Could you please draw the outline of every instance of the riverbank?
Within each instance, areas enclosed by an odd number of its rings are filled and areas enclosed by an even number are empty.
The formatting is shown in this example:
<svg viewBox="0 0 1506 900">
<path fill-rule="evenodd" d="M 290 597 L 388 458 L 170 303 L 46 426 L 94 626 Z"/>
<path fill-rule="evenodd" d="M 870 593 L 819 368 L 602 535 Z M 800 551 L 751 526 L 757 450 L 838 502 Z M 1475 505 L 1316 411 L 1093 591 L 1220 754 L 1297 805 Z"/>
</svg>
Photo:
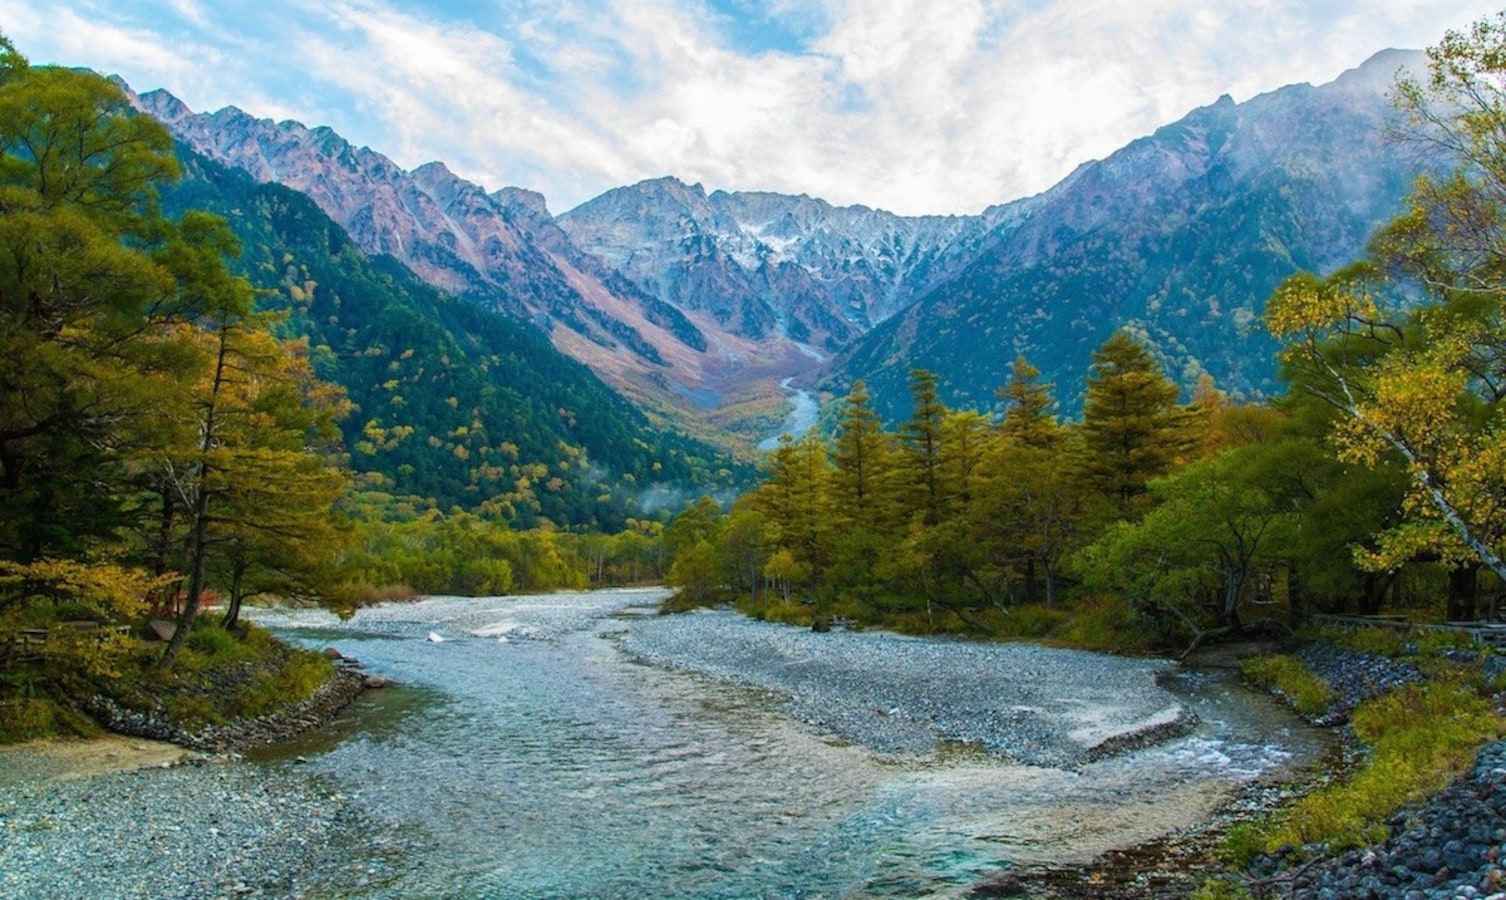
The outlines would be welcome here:
<svg viewBox="0 0 1506 900">
<path fill-rule="evenodd" d="M 717 612 L 665 617 L 651 614 L 657 591 L 472 600 L 445 598 L 363 611 L 347 623 L 316 611 L 268 613 L 265 621 L 309 647 L 341 646 L 404 686 L 372 696 L 328 738 L 321 731 L 245 761 L 192 760 L 182 765 L 34 786 L 0 804 L 0 828 L 23 839 L 0 849 L 0 870 L 40 898 L 76 895 L 65 865 L 88 865 L 119 875 L 141 868 L 201 868 L 175 881 L 155 870 L 143 880 L 89 881 L 97 896 L 392 895 L 912 896 L 926 892 L 956 897 L 1004 866 L 1086 863 L 1125 846 L 1142 848 L 1189 833 L 1244 796 L 1243 790 L 1316 753 L 1282 709 L 1223 678 L 1178 676 L 1169 664 L 1038 647 L 854 632 L 814 633 Z M 231 866 L 176 845 L 203 840 L 237 863 Z M 1203 720 L 1179 736 L 1153 733 L 1189 712 Z M 129 834 L 92 821 L 95 816 L 137 819 Z M 215 812 L 245 796 L 252 815 Z M 1161 740 L 1132 749 L 1130 736 L 1147 734 Z M 242 849 L 264 840 L 273 846 L 264 856 Z"/>
<path fill-rule="evenodd" d="M 165 768 L 181 763 L 193 752 L 174 743 L 115 734 L 106 734 L 91 738 L 51 738 L 0 747 L 0 791 L 24 786 L 85 779 L 101 775 L 147 768 Z"/>
<path fill-rule="evenodd" d="M 1315 725 L 1333 729 L 1339 740 L 1330 759 L 1291 780 L 1250 784 L 1230 803 L 1200 825 L 1146 843 L 1113 850 L 1083 866 L 1042 867 L 1006 873 L 979 883 L 972 897 L 1025 897 L 1058 900 L 1096 895 L 1137 900 L 1165 900 L 1190 896 L 1216 879 L 1231 893 L 1212 896 L 1273 897 L 1506 897 L 1506 741 L 1486 743 L 1471 768 L 1435 795 L 1407 806 L 1385 821 L 1386 840 L 1342 853 L 1324 852 L 1322 847 L 1286 848 L 1280 853 L 1258 856 L 1247 870 L 1231 870 L 1223 841 L 1231 828 L 1262 820 L 1350 772 L 1366 753 L 1345 723 L 1362 703 L 1429 678 L 1416 662 L 1337 646 L 1320 640 L 1300 643 L 1215 649 L 1202 663 L 1234 669 L 1251 652 L 1288 652 L 1332 691 L 1325 706 L 1302 716 Z M 1506 664 L 1499 656 L 1468 651 L 1444 651 L 1439 658 L 1455 664 L 1478 664 L 1485 683 L 1498 683 Z M 1494 695 L 1494 708 L 1506 711 L 1506 693 Z"/>
<path fill-rule="evenodd" d="M 771 625 L 726 612 L 700 610 L 670 617 L 627 633 L 620 646 L 632 657 L 666 668 L 690 670 L 720 680 L 777 692 L 792 717 L 882 754 L 930 755 L 945 744 L 966 745 L 1023 765 L 1069 769 L 1188 733 L 1197 723 L 1197 716 L 1157 683 L 1171 663 L 1022 644 L 916 638 L 885 632 L 830 632 Z"/>
<path fill-rule="evenodd" d="M 382 862 L 403 851 L 402 837 L 378 826 L 336 789 L 325 788 L 293 771 L 193 757 L 178 765 L 101 773 L 91 764 L 88 776 L 7 785 L 0 800 L 0 897 L 63 900 L 78 898 L 187 898 L 327 896 L 326 885 L 365 887 L 379 885 L 388 874 Z M 7 762 L 29 757 L 29 766 L 47 768 L 60 750 L 53 746 L 38 753 L 10 747 Z"/>
<path fill-rule="evenodd" d="M 375 684 L 364 672 L 342 667 L 337 669 L 307 698 L 261 715 L 233 718 L 221 724 L 190 725 L 171 721 L 156 710 L 129 709 L 108 696 L 96 694 L 84 699 L 82 706 L 101 726 L 116 734 L 162 741 L 193 750 L 211 753 L 237 752 L 283 741 L 324 724 L 347 706 L 370 685 Z M 210 688 L 205 696 L 213 696 L 217 693 Z"/>
</svg>

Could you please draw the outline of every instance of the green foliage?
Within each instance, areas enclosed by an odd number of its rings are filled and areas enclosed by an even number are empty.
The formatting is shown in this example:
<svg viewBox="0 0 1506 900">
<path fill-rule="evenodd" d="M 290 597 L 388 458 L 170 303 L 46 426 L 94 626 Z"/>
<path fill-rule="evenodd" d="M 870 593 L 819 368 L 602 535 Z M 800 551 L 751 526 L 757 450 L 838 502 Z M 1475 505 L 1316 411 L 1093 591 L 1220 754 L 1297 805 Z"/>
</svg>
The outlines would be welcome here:
<svg viewBox="0 0 1506 900">
<path fill-rule="evenodd" d="M 1092 375 L 1088 378 L 1081 430 L 1084 452 L 1081 461 L 1085 482 L 1114 503 L 1119 517 L 1135 517 L 1140 506 L 1137 499 L 1147 491 L 1150 480 L 1171 470 L 1191 446 L 1187 415 L 1176 405 L 1179 389 L 1164 374 L 1144 346 L 1123 331 L 1115 332 L 1093 355 Z"/>
<path fill-rule="evenodd" d="M 458 511 L 445 515 L 432 511 L 410 521 L 358 520 L 355 525 L 357 545 L 345 558 L 342 569 L 351 579 L 352 606 L 387 598 L 402 599 L 416 594 L 453 594 L 477 596 L 663 582 L 668 564 L 654 523 L 638 523 L 638 528 L 615 535 L 578 535 L 545 530 L 513 531 L 505 523 Z"/>
<path fill-rule="evenodd" d="M 1303 631 L 1306 638 L 1327 642 L 1348 650 L 1372 653 L 1394 658 L 1408 657 L 1425 658 L 1436 656 L 1443 651 L 1454 649 L 1469 650 L 1477 649 L 1477 645 L 1471 636 L 1463 632 L 1442 632 L 1426 629 L 1360 628 L 1314 628 Z"/>
<path fill-rule="evenodd" d="M 49 697 L 0 697 L 0 745 L 19 743 L 60 734 L 65 735 L 90 736 L 98 731 L 88 720 L 61 707 Z"/>
<path fill-rule="evenodd" d="M 1069 645 L 1128 654 L 1144 653 L 1156 647 L 1162 638 L 1153 625 L 1142 615 L 1118 598 L 1087 598 L 1077 607 L 1068 627 L 1058 631 L 1059 640 Z"/>
<path fill-rule="evenodd" d="M 1404 466 L 1410 484 L 1402 508 L 1405 516 L 1354 552 L 1360 565 L 1374 572 L 1391 572 L 1418 556 L 1429 555 L 1455 565 L 1479 563 L 1506 581 L 1506 432 L 1502 425 L 1502 378 L 1506 373 L 1506 310 L 1500 288 L 1506 276 L 1498 250 L 1506 236 L 1506 138 L 1506 15 L 1496 14 L 1465 32 L 1450 32 L 1430 51 L 1427 78 L 1401 77 L 1394 96 L 1405 117 L 1399 135 L 1430 149 L 1451 153 L 1458 167 L 1452 176 L 1418 178 L 1404 211 L 1373 236 L 1365 258 L 1325 278 L 1304 272 L 1287 279 L 1270 298 L 1265 315 L 1271 333 L 1285 342 L 1284 359 L 1307 392 L 1328 402 L 1338 414 L 1333 436 L 1343 461 L 1372 467 L 1385 459 Z"/>
<path fill-rule="evenodd" d="M 247 686 L 237 693 L 230 707 L 231 715 L 238 717 L 253 717 L 267 714 L 308 699 L 334 674 L 334 663 L 320 655 L 305 650 L 293 653 L 278 672 L 259 671 Z"/>
<path fill-rule="evenodd" d="M 1314 675 L 1295 657 L 1284 655 L 1263 655 L 1245 659 L 1241 666 L 1244 676 L 1256 685 L 1278 692 L 1299 712 L 1309 716 L 1322 713 L 1334 699 L 1333 691 L 1326 682 Z"/>
<path fill-rule="evenodd" d="M 989 623 L 989 633 L 997 638 L 1047 639 L 1065 633 L 1077 617 L 1071 611 L 1035 604 L 1023 605 L 1007 611 L 984 610 L 983 616 Z"/>
<path fill-rule="evenodd" d="M 1269 842 L 1264 830 L 1263 823 L 1252 821 L 1243 821 L 1232 825 L 1223 835 L 1220 843 L 1219 856 L 1237 869 L 1247 869 L 1255 858 L 1269 850 Z"/>
<path fill-rule="evenodd" d="M 1385 839 L 1387 821 L 1398 810 L 1439 790 L 1468 769 L 1481 745 L 1500 736 L 1504 722 L 1491 709 L 1490 701 L 1462 683 L 1436 680 L 1420 685 L 1408 685 L 1359 706 L 1350 719 L 1357 735 L 1370 746 L 1370 760 L 1346 781 L 1313 791 L 1281 813 L 1264 829 L 1266 853 L 1284 845 L 1317 845 L 1336 851 Z M 1241 852 L 1249 853 L 1255 841 L 1246 839 L 1240 846 Z"/>
<path fill-rule="evenodd" d="M 1205 380 L 1190 406 L 1174 406 L 1175 391 L 1140 344 L 1120 334 L 1102 348 L 1085 423 L 1060 425 L 1047 412 L 1052 403 L 1027 362 L 1017 359 L 1014 380 L 1000 392 L 1010 409 L 997 426 L 976 412 L 948 410 L 934 375 L 912 372 L 914 415 L 895 432 L 881 429 L 861 383 L 846 401 L 830 448 L 815 436 L 783 441 L 765 460 L 765 480 L 731 509 L 736 529 L 716 519 L 719 510 L 692 510 L 671 526 L 665 549 L 676 556 L 674 583 L 695 595 L 681 598 L 689 606 L 746 597 L 749 610 L 765 611 L 794 602 L 819 617 L 848 602 L 855 621 L 914 631 L 1035 636 L 1104 649 L 1178 648 L 1220 627 L 1236 633 L 1250 621 L 1280 627 L 1314 609 L 1375 611 L 1386 585 L 1356 568 L 1345 548 L 1365 544 L 1386 522 L 1403 489 L 1395 470 L 1349 470 L 1322 443 L 1331 417 L 1309 401 L 1290 399 L 1280 407 L 1234 405 Z M 1070 623 L 1035 609 L 1066 609 Z M 793 608 L 772 615 L 797 618 Z"/>
<path fill-rule="evenodd" d="M 1237 878 L 1230 876 L 1208 878 L 1190 896 L 1190 900 L 1251 900 L 1252 895 Z M 1242 826 L 1235 826 L 1236 829 Z"/>
</svg>

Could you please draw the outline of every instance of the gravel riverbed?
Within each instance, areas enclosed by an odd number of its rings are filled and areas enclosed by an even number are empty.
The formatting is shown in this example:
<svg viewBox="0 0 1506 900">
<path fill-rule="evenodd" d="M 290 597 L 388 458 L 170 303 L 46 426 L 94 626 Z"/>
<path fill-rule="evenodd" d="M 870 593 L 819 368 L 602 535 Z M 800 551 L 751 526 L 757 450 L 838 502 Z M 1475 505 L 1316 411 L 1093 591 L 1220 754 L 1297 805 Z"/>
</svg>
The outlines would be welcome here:
<svg viewBox="0 0 1506 900">
<path fill-rule="evenodd" d="M 322 884 L 377 885 L 387 876 L 380 859 L 403 850 L 404 841 L 395 833 L 378 829 L 338 792 L 321 790 L 316 783 L 289 770 L 200 757 L 182 765 L 114 773 L 61 782 L 18 784 L 8 778 L 0 799 L 0 898 L 186 898 L 326 896 Z"/>
<path fill-rule="evenodd" d="M 1094 761 L 1184 732 L 1197 720 L 1161 681 L 1173 667 L 1165 661 L 1127 659 L 1028 645 L 911 638 L 880 632 L 815 632 L 768 625 L 720 611 L 664 617 L 643 614 L 639 598 L 605 602 L 566 597 L 510 601 L 439 601 L 420 623 L 402 606 L 364 612 L 352 625 L 355 633 L 425 634 L 461 641 L 555 641 L 559 635 L 595 627 L 633 660 L 766 691 L 794 717 L 879 755 L 928 756 L 949 745 L 967 745 L 1006 759 L 1081 773 L 1099 765 Z M 405 867 L 432 854 L 431 836 L 372 814 L 331 779 L 293 761 L 268 764 L 200 754 L 182 764 L 61 781 L 28 776 L 24 765 L 0 774 L 0 898 L 155 897 L 173 898 L 351 896 L 398 891 Z M 1489 896 L 1502 881 L 1498 860 L 1506 856 L 1506 746 L 1494 745 L 1469 776 L 1433 803 L 1397 818 L 1388 844 L 1307 866 L 1297 875 L 1260 871 L 1280 896 Z M 1303 660 L 1339 688 L 1333 719 L 1373 690 L 1421 677 L 1411 665 L 1323 648 L 1307 648 Z M 1183 896 L 1198 865 L 1207 865 L 1203 845 L 1173 835 L 1144 867 L 1179 875 L 1155 884 L 1142 874 L 1122 883 L 1126 896 Z M 999 883 L 979 894 L 1013 895 L 1011 886 L 1032 894 L 1045 883 Z M 1255 807 L 1267 805 L 1278 789 L 1254 784 L 1246 791 Z M 1083 881 L 1071 880 L 1040 896 L 1073 896 Z M 622 618 L 600 629 L 604 615 Z"/>
<path fill-rule="evenodd" d="M 707 611 L 637 622 L 624 634 L 622 649 L 643 661 L 770 690 L 786 700 L 790 715 L 883 754 L 930 754 L 946 743 L 974 745 L 1000 757 L 1027 764 L 1065 768 L 1188 731 L 1197 718 L 1156 680 L 1171 667 L 1166 661 L 1121 658 L 1031 645 L 914 638 L 883 632 L 818 632 L 763 624 L 728 612 Z"/>
</svg>

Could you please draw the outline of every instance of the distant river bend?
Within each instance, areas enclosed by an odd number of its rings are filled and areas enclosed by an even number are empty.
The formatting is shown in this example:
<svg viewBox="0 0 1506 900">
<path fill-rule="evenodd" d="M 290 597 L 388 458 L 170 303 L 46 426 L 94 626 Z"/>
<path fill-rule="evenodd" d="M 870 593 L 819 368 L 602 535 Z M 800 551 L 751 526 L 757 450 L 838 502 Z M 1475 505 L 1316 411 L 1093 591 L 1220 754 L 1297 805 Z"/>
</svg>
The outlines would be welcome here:
<svg viewBox="0 0 1506 900">
<path fill-rule="evenodd" d="M 788 435 L 797 439 L 815 426 L 819 417 L 819 404 L 814 394 L 804 389 L 793 387 L 793 377 L 787 377 L 780 382 L 780 386 L 788 395 L 792 407 L 778 431 L 758 444 L 756 449 L 767 452 L 776 448 L 781 437 Z"/>
</svg>

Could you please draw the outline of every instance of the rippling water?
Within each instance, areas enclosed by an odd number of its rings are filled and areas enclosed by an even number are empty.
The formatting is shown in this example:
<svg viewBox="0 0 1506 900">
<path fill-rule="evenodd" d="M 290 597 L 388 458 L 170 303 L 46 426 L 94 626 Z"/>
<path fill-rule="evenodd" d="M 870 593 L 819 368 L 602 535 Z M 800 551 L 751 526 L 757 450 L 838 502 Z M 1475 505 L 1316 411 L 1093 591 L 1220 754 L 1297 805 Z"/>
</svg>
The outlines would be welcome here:
<svg viewBox="0 0 1506 900">
<path fill-rule="evenodd" d="M 961 747 L 918 758 L 882 758 L 789 718 L 779 695 L 634 662 L 619 649 L 619 638 L 660 600 L 659 592 L 597 592 L 514 599 L 440 600 L 369 610 L 347 624 L 317 613 L 262 613 L 262 622 L 315 647 L 332 644 L 401 686 L 367 694 L 334 728 L 262 755 L 263 763 L 281 766 L 303 756 L 309 776 L 329 780 L 377 821 L 408 837 L 410 850 L 397 860 L 385 859 L 379 884 L 322 884 L 329 893 L 387 893 L 393 896 L 597 897 L 736 897 L 943 896 L 961 894 L 978 878 L 1016 863 L 1083 861 L 1106 848 L 1196 822 L 1247 780 L 1314 757 L 1320 741 L 1261 698 L 1207 676 L 1190 676 L 1171 686 L 1205 721 L 1190 737 L 1072 770 L 1013 765 Z"/>
</svg>

